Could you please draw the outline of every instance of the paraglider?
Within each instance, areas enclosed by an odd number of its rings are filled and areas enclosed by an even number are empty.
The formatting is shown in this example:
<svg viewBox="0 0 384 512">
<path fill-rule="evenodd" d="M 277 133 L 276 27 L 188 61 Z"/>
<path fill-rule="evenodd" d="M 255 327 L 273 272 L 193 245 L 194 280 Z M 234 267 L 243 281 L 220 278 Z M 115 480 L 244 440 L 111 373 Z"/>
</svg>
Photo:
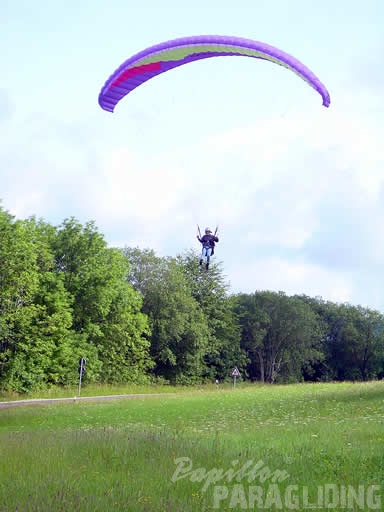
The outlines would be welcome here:
<svg viewBox="0 0 384 512">
<path fill-rule="evenodd" d="M 202 245 L 202 250 L 199 262 L 200 266 L 201 266 L 205 260 L 205 266 L 207 271 L 209 269 L 210 259 L 213 255 L 214 253 L 215 243 L 219 243 L 219 239 L 217 235 L 218 228 L 217 226 L 213 235 L 209 227 L 205 228 L 205 233 L 202 237 L 201 234 L 200 229 L 198 225 L 198 231 L 197 238 Z"/>
<path fill-rule="evenodd" d="M 306 82 L 321 95 L 323 105 L 328 108 L 330 104 L 330 96 L 325 86 L 314 73 L 296 58 L 281 50 L 266 43 L 238 37 L 215 35 L 203 35 L 201 36 L 191 36 L 167 41 L 150 47 L 134 55 L 127 60 L 111 75 L 102 88 L 99 95 L 99 104 L 106 111 L 113 112 L 120 100 L 143 83 L 160 74 L 185 64 L 207 58 L 222 56 L 241 56 L 264 60 L 280 65 L 295 73 Z"/>
<path fill-rule="evenodd" d="M 268 61 L 283 67 L 294 73 L 303 80 L 321 96 L 323 107 L 329 107 L 331 102 L 329 93 L 326 87 L 310 69 L 296 58 L 286 52 L 266 43 L 240 37 L 217 35 L 200 35 L 180 38 L 163 42 L 147 48 L 132 56 L 120 65 L 106 81 L 99 94 L 98 101 L 101 108 L 109 112 L 113 112 L 120 101 L 138 87 L 152 78 L 180 66 L 207 58 L 236 56 Z M 201 266 L 204 261 L 207 271 L 209 267 L 211 257 L 214 253 L 215 243 L 219 242 L 217 235 L 217 227 L 214 234 L 207 227 L 202 237 L 199 228 L 197 237 L 202 246 L 202 251 L 199 261 Z"/>
</svg>

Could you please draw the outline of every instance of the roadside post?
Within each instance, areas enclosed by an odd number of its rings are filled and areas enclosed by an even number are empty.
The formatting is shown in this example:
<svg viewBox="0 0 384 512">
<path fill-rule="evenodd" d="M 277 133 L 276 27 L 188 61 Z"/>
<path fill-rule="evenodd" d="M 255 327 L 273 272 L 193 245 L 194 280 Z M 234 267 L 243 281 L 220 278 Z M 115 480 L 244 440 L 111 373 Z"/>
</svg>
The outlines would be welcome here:
<svg viewBox="0 0 384 512">
<path fill-rule="evenodd" d="M 84 358 L 80 358 L 79 362 L 79 366 L 78 370 L 79 374 L 79 393 L 78 391 L 79 397 L 81 394 L 81 390 L 82 378 L 84 375 L 86 370 L 85 365 L 86 367 L 86 359 Z"/>
<path fill-rule="evenodd" d="M 234 379 L 234 389 L 236 386 L 236 381 L 237 377 L 240 377 L 241 375 L 237 367 L 234 367 L 231 372 L 231 375 Z"/>
</svg>

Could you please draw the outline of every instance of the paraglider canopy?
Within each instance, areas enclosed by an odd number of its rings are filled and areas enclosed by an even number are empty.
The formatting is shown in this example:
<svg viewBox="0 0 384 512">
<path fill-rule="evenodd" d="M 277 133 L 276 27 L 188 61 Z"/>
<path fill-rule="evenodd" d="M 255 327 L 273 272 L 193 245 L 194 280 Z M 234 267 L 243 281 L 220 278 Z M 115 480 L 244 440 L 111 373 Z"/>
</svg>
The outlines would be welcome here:
<svg viewBox="0 0 384 512">
<path fill-rule="evenodd" d="M 302 63 L 294 57 L 285 52 L 266 43 L 238 37 L 214 35 L 203 35 L 175 39 L 152 46 L 138 53 L 127 60 L 112 74 L 103 87 L 99 95 L 99 104 L 104 110 L 112 112 L 119 101 L 133 90 L 150 79 L 160 74 L 182 65 L 195 61 L 208 58 L 222 56 L 242 56 L 265 60 L 285 67 L 295 73 L 304 80 L 321 95 L 324 107 L 328 107 L 330 103 L 330 96 L 326 88 L 316 75 Z"/>
</svg>

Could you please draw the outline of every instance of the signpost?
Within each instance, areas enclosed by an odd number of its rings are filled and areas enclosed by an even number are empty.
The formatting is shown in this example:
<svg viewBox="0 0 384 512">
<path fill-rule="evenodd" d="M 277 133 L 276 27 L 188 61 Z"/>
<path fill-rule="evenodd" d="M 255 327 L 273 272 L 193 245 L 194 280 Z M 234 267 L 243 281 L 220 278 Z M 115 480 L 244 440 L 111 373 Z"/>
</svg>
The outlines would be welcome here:
<svg viewBox="0 0 384 512">
<path fill-rule="evenodd" d="M 84 375 L 86 370 L 85 365 L 86 367 L 86 359 L 84 358 L 80 358 L 79 363 L 79 370 L 78 368 L 79 374 L 79 397 L 81 394 L 81 388 L 82 378 Z"/>
<path fill-rule="evenodd" d="M 234 378 L 234 387 L 236 387 L 236 378 L 241 376 L 241 375 L 237 367 L 234 367 L 232 370 L 230 375 Z"/>
</svg>

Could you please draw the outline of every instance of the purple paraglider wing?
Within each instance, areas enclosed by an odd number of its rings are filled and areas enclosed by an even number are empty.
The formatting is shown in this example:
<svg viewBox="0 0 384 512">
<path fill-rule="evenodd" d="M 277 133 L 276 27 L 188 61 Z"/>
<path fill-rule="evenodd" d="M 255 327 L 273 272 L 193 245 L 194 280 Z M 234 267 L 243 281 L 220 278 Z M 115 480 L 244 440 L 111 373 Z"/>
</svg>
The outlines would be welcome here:
<svg viewBox="0 0 384 512">
<path fill-rule="evenodd" d="M 99 95 L 99 104 L 105 110 L 112 112 L 119 101 L 137 87 L 155 76 L 182 65 L 195 61 L 208 58 L 222 56 L 245 56 L 269 61 L 285 67 L 295 73 L 304 80 L 320 94 L 325 107 L 330 106 L 330 96 L 326 88 L 313 72 L 297 59 L 290 55 L 268 44 L 244 38 L 212 35 L 213 36 L 192 36 L 164 42 L 146 49 L 128 59 L 112 74 L 103 87 Z"/>
</svg>

